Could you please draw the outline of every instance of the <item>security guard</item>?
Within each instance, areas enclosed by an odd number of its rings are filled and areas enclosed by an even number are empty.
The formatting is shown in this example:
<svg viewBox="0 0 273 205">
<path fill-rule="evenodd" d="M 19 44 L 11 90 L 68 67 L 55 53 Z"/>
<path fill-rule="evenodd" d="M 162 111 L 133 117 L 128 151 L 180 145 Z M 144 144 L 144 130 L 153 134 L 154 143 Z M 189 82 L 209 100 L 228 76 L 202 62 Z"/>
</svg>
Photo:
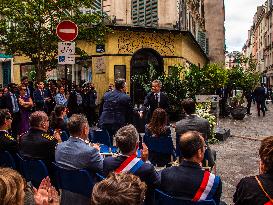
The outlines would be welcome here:
<svg viewBox="0 0 273 205">
<path fill-rule="evenodd" d="M 2 109 L 4 110 L 0 110 L 0 151 L 8 151 L 11 153 L 16 153 L 18 150 L 18 145 L 16 140 L 9 134 L 8 130 L 11 128 L 12 120 L 11 114 L 9 113 L 8 109 Z"/>
<path fill-rule="evenodd" d="M 55 148 L 58 142 L 61 142 L 60 134 L 55 132 L 54 136 L 49 135 L 47 132 L 49 126 L 49 122 L 48 117 L 46 113 L 42 111 L 37 111 L 31 114 L 29 122 L 31 127 L 29 131 L 21 136 L 20 135 L 19 152 L 21 156 L 36 159 L 41 159 L 47 161 L 54 161 L 55 153 Z"/>
</svg>

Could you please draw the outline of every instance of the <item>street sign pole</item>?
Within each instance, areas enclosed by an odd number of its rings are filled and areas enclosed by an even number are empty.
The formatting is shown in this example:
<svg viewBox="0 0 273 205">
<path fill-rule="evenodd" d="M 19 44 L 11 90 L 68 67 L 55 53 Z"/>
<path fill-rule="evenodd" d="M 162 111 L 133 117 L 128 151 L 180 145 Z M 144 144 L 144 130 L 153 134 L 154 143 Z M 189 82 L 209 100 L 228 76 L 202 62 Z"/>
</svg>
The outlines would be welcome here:
<svg viewBox="0 0 273 205">
<path fill-rule="evenodd" d="M 61 22 L 57 25 L 56 32 L 57 36 L 64 42 L 58 42 L 58 64 L 64 65 L 65 69 L 65 79 L 66 83 L 65 88 L 65 92 L 69 91 L 68 90 L 67 84 L 68 80 L 68 65 L 72 65 L 75 64 L 75 42 L 73 42 L 76 38 L 78 34 L 78 27 L 74 22 L 67 20 Z"/>
</svg>

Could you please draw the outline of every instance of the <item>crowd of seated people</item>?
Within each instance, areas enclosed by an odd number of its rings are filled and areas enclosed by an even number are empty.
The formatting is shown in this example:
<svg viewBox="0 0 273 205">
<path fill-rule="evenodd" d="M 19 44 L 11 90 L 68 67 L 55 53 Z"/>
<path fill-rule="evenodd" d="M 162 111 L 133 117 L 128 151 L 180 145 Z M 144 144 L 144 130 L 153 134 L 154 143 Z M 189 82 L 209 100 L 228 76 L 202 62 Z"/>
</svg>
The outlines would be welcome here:
<svg viewBox="0 0 273 205">
<path fill-rule="evenodd" d="M 0 168 L 0 205 L 24 204 L 25 195 L 32 197 L 35 204 L 93 204 L 98 205 L 115 204 L 131 204 L 142 205 L 145 197 L 145 204 L 152 204 L 153 189 L 158 189 L 171 196 L 186 199 L 193 201 L 214 200 L 217 205 L 221 204 L 222 184 L 220 177 L 213 174 L 207 170 L 203 169 L 202 164 L 207 147 L 206 140 L 203 133 L 193 130 L 181 131 L 176 146 L 182 157 L 181 165 L 166 168 L 159 172 L 155 168 L 149 161 L 149 151 L 147 146 L 139 141 L 139 134 L 133 125 L 127 125 L 120 128 L 115 135 L 115 141 L 119 151 L 117 155 L 103 157 L 100 153 L 100 148 L 98 144 L 93 144 L 88 140 L 89 126 L 87 118 L 81 114 L 73 114 L 66 123 L 63 118 L 66 114 L 62 106 L 57 107 L 55 119 L 59 117 L 61 123 L 69 133 L 69 140 L 62 141 L 59 132 L 55 130 L 52 135 L 48 134 L 50 123 L 47 114 L 42 111 L 36 111 L 31 114 L 29 120 L 30 128 L 28 132 L 20 136 L 17 141 L 7 133 L 11 126 L 13 118 L 8 110 L 0 110 L 0 151 L 18 152 L 23 158 L 40 159 L 44 161 L 49 171 L 49 176 L 54 182 L 54 171 L 50 167 L 53 161 L 63 169 L 71 170 L 86 169 L 93 177 L 97 173 L 106 178 L 95 184 L 91 196 L 87 197 L 64 190 L 58 193 L 51 184 L 49 178 L 43 180 L 38 190 L 34 189 L 31 193 L 25 193 L 28 189 L 21 175 L 12 169 Z M 253 177 L 248 177 L 241 180 L 234 195 L 234 204 L 239 205 L 249 205 L 272 204 L 273 182 L 273 137 L 268 137 L 262 141 L 259 152 L 260 158 L 260 175 Z M 146 126 L 146 135 L 152 138 L 161 137 L 170 137 L 170 133 L 166 118 L 166 113 L 161 109 L 156 109 L 152 117 L 151 123 Z M 176 123 L 177 131 L 181 128 L 181 123 Z M 139 149 L 141 153 L 139 158 L 137 153 Z M 193 116 L 187 119 L 191 122 Z"/>
</svg>

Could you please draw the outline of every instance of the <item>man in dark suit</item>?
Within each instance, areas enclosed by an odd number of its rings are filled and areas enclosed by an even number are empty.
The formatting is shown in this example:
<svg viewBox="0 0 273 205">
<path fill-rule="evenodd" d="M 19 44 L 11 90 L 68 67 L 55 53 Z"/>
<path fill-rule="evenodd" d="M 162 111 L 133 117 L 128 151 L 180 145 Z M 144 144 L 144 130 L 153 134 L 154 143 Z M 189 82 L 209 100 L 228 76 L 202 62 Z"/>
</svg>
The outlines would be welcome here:
<svg viewBox="0 0 273 205">
<path fill-rule="evenodd" d="M 152 88 L 150 94 L 149 92 L 145 98 L 144 103 L 141 109 L 140 114 L 141 119 L 143 116 L 143 112 L 147 112 L 145 119 L 147 123 L 149 122 L 155 109 L 157 108 L 161 108 L 168 112 L 169 108 L 170 107 L 168 98 L 166 94 L 162 92 L 161 91 L 162 82 L 158 80 L 154 80 L 152 83 Z"/>
<path fill-rule="evenodd" d="M 24 157 L 26 157 L 36 159 L 40 159 L 45 160 L 46 164 L 50 164 L 50 162 L 54 161 L 55 157 L 55 148 L 58 142 L 61 142 L 60 134 L 55 132 L 53 137 L 47 133 L 49 126 L 49 121 L 48 117 L 46 113 L 42 111 L 36 111 L 30 115 L 29 124 L 30 122 L 30 128 L 29 132 L 26 133 L 21 136 L 20 135 L 19 144 L 19 153 Z"/>
<path fill-rule="evenodd" d="M 255 101 L 256 99 L 257 105 L 258 116 L 260 116 L 260 110 L 262 110 L 263 114 L 264 117 L 265 115 L 265 110 L 266 110 L 265 106 L 266 94 L 263 82 L 261 85 L 262 86 L 257 87 L 254 91 Z"/>
<path fill-rule="evenodd" d="M 19 126 L 20 116 L 20 112 L 18 100 L 16 94 L 13 92 L 14 88 L 15 85 L 12 85 L 7 92 L 7 93 L 4 94 L 3 99 L 3 107 L 9 110 L 10 113 L 13 119 L 11 127 L 12 135 L 16 140 L 17 138 Z"/>
<path fill-rule="evenodd" d="M 208 120 L 200 117 L 195 114 L 196 108 L 195 102 L 191 99 L 184 99 L 182 103 L 182 107 L 186 114 L 186 117 L 176 123 L 175 130 L 178 137 L 177 139 L 177 143 L 179 141 L 179 137 L 184 133 L 188 131 L 197 131 L 201 133 L 206 141 L 210 135 L 210 125 Z"/>
<path fill-rule="evenodd" d="M 206 146 L 204 139 L 199 132 L 195 131 L 189 131 L 182 135 L 179 141 L 179 146 L 180 150 L 184 157 L 184 159 L 180 165 L 167 168 L 162 171 L 161 176 L 161 190 L 172 196 L 188 199 L 196 202 L 204 200 L 209 200 L 213 199 L 217 205 L 220 203 L 220 199 L 222 191 L 222 183 L 220 177 L 213 174 L 208 171 L 203 170 L 200 165 L 203 160 Z"/>
<path fill-rule="evenodd" d="M 116 143 L 121 153 L 121 154 L 115 157 L 106 157 L 103 162 L 103 172 L 106 177 L 110 172 L 123 173 L 131 173 L 135 175 L 140 177 L 140 179 L 146 183 L 148 187 L 155 187 L 159 185 L 160 179 L 158 174 L 152 164 L 146 162 L 148 159 L 148 150 L 144 143 L 143 146 L 142 155 L 141 159 L 137 157 L 136 153 L 138 148 L 138 137 L 139 135 L 136 129 L 133 125 L 128 125 L 119 129 L 116 134 Z"/>
<path fill-rule="evenodd" d="M 175 127 L 176 137 L 176 143 L 179 144 L 180 135 L 188 131 L 197 131 L 201 133 L 207 143 L 207 141 L 210 135 L 210 125 L 208 120 L 200 117 L 195 114 L 196 108 L 195 102 L 191 99 L 186 99 L 182 101 L 182 107 L 186 114 L 186 117 L 176 123 Z M 206 159 L 203 164 L 206 164 L 213 168 L 214 164 L 214 161 L 212 153 L 210 148 L 208 147 L 206 151 Z M 177 147 L 177 155 L 181 157 L 180 151 Z"/>
<path fill-rule="evenodd" d="M 11 153 L 16 153 L 18 150 L 18 145 L 16 140 L 10 135 L 8 131 L 11 127 L 12 121 L 12 117 L 8 110 L 6 109 L 2 109 L 4 110 L 0 110 L 0 151 L 8 151 Z"/>
<path fill-rule="evenodd" d="M 38 82 L 37 84 L 37 88 L 33 93 L 33 99 L 35 104 L 36 110 L 36 111 L 41 110 L 39 111 L 44 111 L 45 105 L 44 88 L 44 83 L 42 82 Z"/>
<path fill-rule="evenodd" d="M 111 138 L 115 134 L 118 129 L 132 121 L 133 112 L 133 108 L 132 106 L 130 97 L 126 94 L 126 83 L 124 79 L 117 79 L 115 82 L 115 89 L 114 91 L 105 93 L 102 102 L 103 109 L 100 118 L 99 123 L 102 128 L 107 130 Z"/>
</svg>

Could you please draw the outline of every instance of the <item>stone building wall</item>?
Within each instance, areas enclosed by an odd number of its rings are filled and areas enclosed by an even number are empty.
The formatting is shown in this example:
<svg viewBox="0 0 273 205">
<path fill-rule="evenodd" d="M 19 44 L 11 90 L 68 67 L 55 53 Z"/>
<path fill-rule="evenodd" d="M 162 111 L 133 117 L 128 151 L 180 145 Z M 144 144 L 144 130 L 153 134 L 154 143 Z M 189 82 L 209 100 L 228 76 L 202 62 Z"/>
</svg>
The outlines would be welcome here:
<svg viewBox="0 0 273 205">
<path fill-rule="evenodd" d="M 224 0 L 206 0 L 204 1 L 205 5 L 205 25 L 207 33 L 209 40 L 209 55 L 211 62 L 219 62 L 224 63 L 225 59 L 225 29 L 224 27 L 225 15 Z"/>
</svg>

